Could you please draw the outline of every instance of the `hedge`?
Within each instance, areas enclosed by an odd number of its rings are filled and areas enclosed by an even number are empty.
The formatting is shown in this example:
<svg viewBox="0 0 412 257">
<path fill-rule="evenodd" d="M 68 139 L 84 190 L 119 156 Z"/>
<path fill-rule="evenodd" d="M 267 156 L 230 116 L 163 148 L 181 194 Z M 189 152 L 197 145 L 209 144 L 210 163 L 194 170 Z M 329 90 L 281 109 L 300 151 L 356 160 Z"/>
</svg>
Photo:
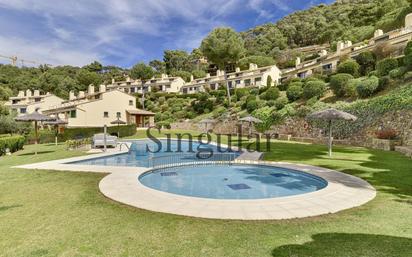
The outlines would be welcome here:
<svg viewBox="0 0 412 257">
<path fill-rule="evenodd" d="M 15 152 L 19 150 L 23 149 L 25 138 L 24 136 L 11 136 L 7 137 L 0 137 L 0 155 L 4 155 L 6 153 L 6 149 L 9 149 L 11 153 L 12 152 Z"/>
<path fill-rule="evenodd" d="M 98 133 L 103 133 L 103 127 L 90 127 L 88 128 L 65 128 L 63 133 L 58 135 L 58 141 L 63 142 L 68 140 L 89 138 Z M 117 127 L 118 126 L 112 126 L 107 128 L 109 134 L 115 134 L 119 131 L 121 137 L 133 136 L 136 132 L 136 124 L 130 125 L 125 125 Z M 39 130 L 39 143 L 51 143 L 55 141 L 55 130 L 54 129 L 50 130 Z M 30 143 L 34 143 L 34 131 L 28 135 L 26 142 Z"/>
<path fill-rule="evenodd" d="M 101 127 L 91 127 L 89 128 L 67 128 L 65 129 L 63 134 L 59 134 L 59 140 L 64 141 L 75 139 L 87 138 L 91 137 L 95 134 L 99 133 L 103 133 L 103 128 Z M 136 132 L 136 126 L 137 125 L 133 124 L 132 125 L 116 126 L 112 126 L 107 128 L 108 133 L 111 134 L 117 133 L 119 131 L 121 137 L 125 137 L 134 135 Z"/>
</svg>

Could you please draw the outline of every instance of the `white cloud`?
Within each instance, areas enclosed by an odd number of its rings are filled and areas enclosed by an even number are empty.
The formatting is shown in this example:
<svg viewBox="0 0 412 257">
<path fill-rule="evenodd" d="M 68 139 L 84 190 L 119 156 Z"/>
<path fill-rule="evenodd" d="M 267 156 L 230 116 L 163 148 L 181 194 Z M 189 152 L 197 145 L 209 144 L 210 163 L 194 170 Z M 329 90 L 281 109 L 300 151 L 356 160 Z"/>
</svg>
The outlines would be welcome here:
<svg viewBox="0 0 412 257">
<path fill-rule="evenodd" d="M 0 36 L 0 49 L 13 49 L 8 53 L 27 60 L 34 61 L 39 64 L 50 64 L 55 65 L 70 64 L 80 66 L 90 63 L 91 61 L 99 59 L 99 54 L 91 51 L 77 48 L 73 49 L 69 47 L 46 41 L 38 42 L 29 41 L 19 38 L 13 38 Z"/>
<path fill-rule="evenodd" d="M 66 1 L 44 0 L 0 0 L 0 8 L 4 10 L 12 10 L 37 17 L 32 26 L 41 27 L 42 31 L 33 39 L 33 35 L 19 34 L 19 26 L 26 26 L 26 24 L 12 21 L 7 25 L 17 32 L 10 34 L 2 34 L 2 40 L 0 44 L 0 54 L 10 54 L 18 53 L 27 58 L 36 58 L 44 62 L 50 62 L 56 64 L 84 64 L 94 60 L 99 57 L 104 59 L 107 55 L 124 60 L 131 61 L 137 57 L 142 59 L 145 52 L 141 44 L 151 38 L 161 39 L 163 46 L 168 47 L 190 49 L 199 46 L 201 40 L 213 27 L 227 25 L 227 16 L 243 11 L 247 8 L 252 12 L 250 16 L 254 17 L 256 13 L 262 18 L 271 18 L 273 14 L 267 11 L 267 5 L 275 6 L 282 11 L 288 10 L 287 0 L 143 0 L 78 0 Z"/>
</svg>

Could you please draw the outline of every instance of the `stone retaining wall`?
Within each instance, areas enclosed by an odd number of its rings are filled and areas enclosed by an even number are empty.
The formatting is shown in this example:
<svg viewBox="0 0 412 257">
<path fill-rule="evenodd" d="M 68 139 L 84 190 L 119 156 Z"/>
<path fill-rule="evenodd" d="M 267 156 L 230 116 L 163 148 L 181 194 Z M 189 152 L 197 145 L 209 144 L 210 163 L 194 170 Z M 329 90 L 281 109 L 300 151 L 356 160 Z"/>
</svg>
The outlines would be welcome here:
<svg viewBox="0 0 412 257">
<path fill-rule="evenodd" d="M 397 131 L 402 145 L 412 146 L 412 110 L 404 111 L 388 112 L 371 124 L 366 125 L 362 130 L 348 138 L 340 138 L 338 137 L 334 140 L 335 144 L 340 144 L 358 146 L 363 146 L 372 147 L 372 140 L 375 136 L 375 131 L 382 129 L 393 129 Z M 283 140 L 291 140 L 303 142 L 318 143 L 322 143 L 326 142 L 327 133 L 326 128 L 320 128 L 314 127 L 303 118 L 293 117 L 295 118 L 288 118 L 281 124 L 274 126 L 267 132 Z M 237 121 L 226 121 L 208 125 L 208 129 L 212 129 L 214 133 L 227 134 L 235 134 L 237 130 Z M 183 129 L 204 131 L 205 127 L 204 125 L 200 125 L 189 122 L 172 123 L 172 129 Z M 249 130 L 248 125 L 244 124 L 242 134 L 247 135 Z M 350 121 L 347 125 L 350 126 Z"/>
</svg>

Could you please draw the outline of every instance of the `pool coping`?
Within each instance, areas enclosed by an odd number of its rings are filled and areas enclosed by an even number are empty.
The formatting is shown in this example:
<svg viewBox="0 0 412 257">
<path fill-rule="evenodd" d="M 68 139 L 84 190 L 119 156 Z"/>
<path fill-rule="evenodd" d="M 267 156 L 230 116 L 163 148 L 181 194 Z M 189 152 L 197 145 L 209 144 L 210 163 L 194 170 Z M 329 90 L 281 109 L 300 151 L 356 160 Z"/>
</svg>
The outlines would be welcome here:
<svg viewBox="0 0 412 257">
<path fill-rule="evenodd" d="M 328 183 L 326 187 L 320 190 L 299 195 L 262 199 L 248 199 L 244 200 L 232 199 L 215 199 L 184 196 L 165 192 L 150 188 L 139 182 L 138 177 L 148 171 L 124 173 L 113 173 L 103 178 L 99 184 L 100 191 L 108 198 L 127 205 L 156 212 L 166 213 L 200 218 L 242 220 L 277 220 L 309 217 L 333 213 L 365 204 L 376 196 L 376 190 L 367 182 L 357 177 L 329 169 L 314 166 L 281 162 L 257 161 L 242 161 L 236 160 L 236 164 L 264 165 L 292 169 L 311 174 L 325 179 Z"/>
<path fill-rule="evenodd" d="M 320 190 L 299 195 L 262 199 L 248 199 L 244 200 L 230 199 L 214 199 L 185 196 L 164 192 L 147 187 L 140 183 L 138 177 L 153 168 L 142 167 L 106 166 L 72 164 L 68 163 L 126 153 L 127 150 L 115 152 L 101 153 L 50 161 L 16 166 L 15 168 L 84 172 L 110 173 L 99 182 L 99 189 L 104 196 L 115 201 L 131 206 L 151 211 L 202 218 L 217 219 L 248 220 L 277 220 L 309 217 L 333 213 L 365 204 L 376 196 L 376 190 L 367 182 L 355 176 L 329 169 L 309 165 L 280 162 L 261 161 L 262 153 L 257 153 L 240 156 L 233 163 L 238 164 L 265 165 L 296 170 L 314 175 L 324 179 L 328 182 L 327 186 Z M 132 139 L 137 140 L 148 140 L 146 139 Z"/>
</svg>

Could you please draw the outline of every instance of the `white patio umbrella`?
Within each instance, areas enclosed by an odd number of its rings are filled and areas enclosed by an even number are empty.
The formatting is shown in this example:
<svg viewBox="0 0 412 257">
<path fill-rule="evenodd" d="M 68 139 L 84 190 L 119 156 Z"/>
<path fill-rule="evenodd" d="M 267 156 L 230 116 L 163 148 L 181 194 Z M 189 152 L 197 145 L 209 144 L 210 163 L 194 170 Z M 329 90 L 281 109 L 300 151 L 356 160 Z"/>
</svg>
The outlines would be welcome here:
<svg viewBox="0 0 412 257">
<path fill-rule="evenodd" d="M 259 119 L 252 116 L 249 116 L 239 119 L 239 121 L 244 122 L 248 122 L 249 124 L 249 131 L 248 135 L 250 138 L 252 128 L 252 124 L 257 123 L 262 123 L 263 121 Z"/>
<path fill-rule="evenodd" d="M 331 108 L 332 109 L 328 109 L 310 114 L 307 116 L 309 119 L 313 119 L 324 120 L 328 122 L 329 137 L 328 144 L 328 152 L 330 158 L 332 155 L 332 146 L 333 142 L 332 133 L 332 124 L 333 120 L 340 120 L 353 121 L 357 120 L 357 117 L 349 113 Z"/>
</svg>

